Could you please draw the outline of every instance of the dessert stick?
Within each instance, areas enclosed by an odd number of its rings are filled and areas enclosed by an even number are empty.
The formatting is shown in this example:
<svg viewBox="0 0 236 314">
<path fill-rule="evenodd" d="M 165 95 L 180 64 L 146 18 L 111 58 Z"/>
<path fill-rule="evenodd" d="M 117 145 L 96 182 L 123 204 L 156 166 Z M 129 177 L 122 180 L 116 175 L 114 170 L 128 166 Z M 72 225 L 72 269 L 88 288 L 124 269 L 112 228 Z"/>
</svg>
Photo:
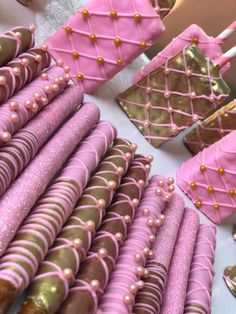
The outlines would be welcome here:
<svg viewBox="0 0 236 314">
<path fill-rule="evenodd" d="M 162 19 L 169 13 L 175 4 L 176 2 L 176 0 L 151 0 L 153 6 Z"/>
<path fill-rule="evenodd" d="M 234 57 L 232 52 L 222 56 L 213 63 L 210 59 L 206 59 L 196 45 L 191 45 L 186 47 L 178 54 L 174 58 L 167 59 L 166 63 L 152 71 L 145 76 L 139 81 L 117 97 L 118 102 L 130 119 L 138 128 L 151 145 L 158 147 L 163 143 L 178 135 L 182 131 L 192 125 L 199 120 L 204 118 L 210 113 L 218 108 L 229 95 L 230 90 L 221 75 L 220 68 Z"/>
<path fill-rule="evenodd" d="M 163 295 L 166 285 L 169 267 L 174 250 L 179 228 L 181 223 L 184 211 L 184 202 L 182 197 L 175 193 L 164 211 L 165 221 L 163 225 L 157 233 L 156 240 L 152 249 L 154 254 L 153 258 L 147 261 L 146 268 L 150 271 L 150 276 L 144 280 L 144 288 L 138 292 L 135 300 L 135 304 L 133 309 L 133 313 L 138 314 L 155 314 L 159 313 Z"/>
<path fill-rule="evenodd" d="M 167 202 L 171 198 L 173 189 L 172 185 L 173 181 L 172 177 L 166 180 L 163 177 L 155 176 L 151 178 L 149 186 L 145 190 L 144 195 L 141 201 L 133 223 L 130 228 L 127 239 L 120 251 L 120 254 L 115 267 L 110 277 L 110 279 L 105 292 L 100 301 L 99 311 L 104 314 L 132 313 L 132 309 L 138 289 L 142 289 L 144 285 L 143 278 L 149 277 L 149 271 L 144 268 L 146 263 L 147 259 L 152 257 L 154 253 L 150 250 L 152 243 L 155 241 L 155 237 L 157 230 L 163 222 L 164 217 L 162 214 Z"/>
<path fill-rule="evenodd" d="M 28 50 L 34 46 L 35 38 L 34 34 L 35 30 L 35 27 L 33 26 L 28 27 L 20 26 L 12 29 L 0 36 L 0 66 L 3 66 L 23 52 L 27 51 Z"/>
<path fill-rule="evenodd" d="M 133 149 L 135 146 L 131 145 L 127 140 L 117 139 L 111 149 L 100 164 L 88 184 L 69 219 L 57 237 L 52 248 L 49 251 L 46 257 L 42 263 L 30 287 L 29 297 L 18 313 L 56 313 L 60 308 L 60 306 L 68 294 L 69 288 L 74 283 L 74 277 L 78 272 L 81 261 L 85 258 L 97 230 L 100 226 L 106 209 L 110 204 L 116 190 L 120 184 L 121 179 L 128 169 L 133 157 Z M 104 256 L 104 249 L 99 251 L 100 256 Z"/>
<path fill-rule="evenodd" d="M 188 281 L 188 286 L 184 313 L 209 314 L 211 313 L 211 293 L 213 281 L 214 274 L 213 267 L 215 251 L 216 243 L 216 227 L 212 225 L 203 224 L 199 227 L 191 268 L 190 273 Z"/>
<path fill-rule="evenodd" d="M 156 68 L 166 63 L 167 60 L 175 56 L 179 53 L 186 47 L 193 43 L 197 45 L 200 50 L 204 55 L 206 57 L 213 61 L 219 58 L 222 54 L 221 45 L 235 32 L 236 28 L 236 21 L 234 21 L 222 32 L 215 38 L 206 34 L 204 30 L 199 26 L 195 24 L 189 26 L 180 34 L 175 38 L 160 52 L 144 67 L 140 71 L 134 75 L 133 80 L 134 83 L 138 81 L 145 75 L 146 75 Z M 230 65 L 228 64 L 221 68 L 221 73 L 225 73 L 228 69 Z"/>
<path fill-rule="evenodd" d="M 222 107 L 204 120 L 195 126 L 184 138 L 184 142 L 187 147 L 194 156 L 199 152 L 213 144 L 228 134 L 232 131 L 236 129 L 236 102 L 235 100 Z"/>
<path fill-rule="evenodd" d="M 162 314 L 184 313 L 184 309 L 189 273 L 195 244 L 198 230 L 199 226 L 199 218 L 196 212 L 190 209 L 186 209 L 183 218 L 180 228 L 175 248 L 170 267 L 168 275 L 168 279 L 166 287 L 160 312 Z"/>
<path fill-rule="evenodd" d="M 50 137 L 54 132 L 62 123 L 81 103 L 83 99 L 83 93 L 77 86 L 69 86 L 63 93 L 53 100 L 51 104 L 45 108 L 31 121 L 22 129 L 15 134 L 10 142 L 5 144 L 4 146 L 0 148 L 0 196 L 4 193 L 11 183 L 35 156 L 40 148 Z"/>
<path fill-rule="evenodd" d="M 0 68 L 0 104 L 5 101 L 6 101 L 16 92 L 22 89 L 22 87 L 40 75 L 41 71 L 48 67 L 51 62 L 51 58 L 48 52 L 38 48 L 34 48 L 20 55 L 18 58 L 14 59 L 5 66 Z"/>
<path fill-rule="evenodd" d="M 85 93 L 93 93 L 102 85 L 134 60 L 139 55 L 154 43 L 164 30 L 164 26 L 159 16 L 153 8 L 150 0 L 133 0 L 124 2 L 112 0 L 103 0 L 102 3 L 98 0 L 91 0 L 79 10 L 77 14 L 69 18 L 60 30 L 47 39 L 46 43 L 52 56 L 61 63 L 70 68 L 70 73 L 72 78 L 75 82 L 83 87 Z"/>
<path fill-rule="evenodd" d="M 23 220 L 28 214 L 38 199 L 44 192 L 48 184 L 53 177 L 61 168 L 63 164 L 76 147 L 99 120 L 99 110 L 95 105 L 87 103 L 71 119 L 66 122 L 56 134 L 44 147 L 28 166 L 5 193 L 0 200 L 0 254 L 1 256 L 12 239 Z"/>
<path fill-rule="evenodd" d="M 95 128 L 91 133 L 79 146 L 71 158 L 58 176 L 53 181 L 43 196 L 38 201 L 28 217 L 24 221 L 0 261 L 0 308 L 2 312 L 7 312 L 10 306 L 29 284 L 37 271 L 38 266 L 45 256 L 63 225 L 71 214 L 87 183 L 91 174 L 95 169 L 99 162 L 106 152 L 114 139 L 116 135 L 116 131 L 109 122 L 99 122 Z"/>
<path fill-rule="evenodd" d="M 121 184 L 108 210 L 100 228 L 97 233 L 89 252 L 86 258 L 81 265 L 79 272 L 75 280 L 74 285 L 70 288 L 69 293 L 59 312 L 65 314 L 67 313 L 72 314 L 76 313 L 81 314 L 88 313 L 93 314 L 97 313 L 98 303 L 100 297 L 103 293 L 108 282 L 110 274 L 115 266 L 116 261 L 118 257 L 120 248 L 125 240 L 129 227 L 132 222 L 138 205 L 142 196 L 148 173 L 146 168 L 149 164 L 144 156 L 136 155 L 125 177 L 122 179 Z M 101 250 L 105 252 L 106 256 L 98 255 Z"/>
<path fill-rule="evenodd" d="M 61 67 L 53 66 L 45 72 L 40 77 L 36 79 L 15 95 L 11 98 L 5 103 L 0 106 L 0 145 L 7 142 L 11 141 L 11 135 L 21 128 L 30 120 L 45 106 L 56 97 L 59 93 L 63 91 L 69 80 L 69 76 Z"/>
<path fill-rule="evenodd" d="M 203 213 L 212 221 L 217 224 L 219 224 L 228 217 L 235 214 L 236 202 L 235 198 L 236 192 L 235 178 L 236 170 L 235 162 L 236 150 L 236 131 L 233 131 L 217 142 L 200 152 L 195 156 L 182 164 L 177 173 L 177 182 L 179 186 L 183 191 L 193 202 L 196 206 Z"/>
</svg>

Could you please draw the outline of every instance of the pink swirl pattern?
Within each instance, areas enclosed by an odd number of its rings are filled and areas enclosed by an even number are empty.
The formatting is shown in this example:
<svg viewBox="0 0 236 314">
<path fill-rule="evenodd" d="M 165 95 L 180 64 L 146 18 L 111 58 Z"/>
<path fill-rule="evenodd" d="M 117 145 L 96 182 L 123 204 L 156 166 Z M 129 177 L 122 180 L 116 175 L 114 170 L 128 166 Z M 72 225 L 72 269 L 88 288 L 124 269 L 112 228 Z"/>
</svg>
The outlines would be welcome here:
<svg viewBox="0 0 236 314">
<path fill-rule="evenodd" d="M 41 49 L 36 49 L 34 48 L 22 54 L 17 58 L 12 60 L 5 66 L 0 68 L 0 104 L 5 101 L 6 101 L 16 92 L 20 90 L 28 83 L 40 75 L 41 71 L 49 66 L 51 62 L 51 58 L 49 54 Z"/>
<path fill-rule="evenodd" d="M 64 92 L 64 93 L 60 95 L 48 106 L 43 110 L 31 121 L 22 129 L 15 134 L 11 141 L 0 148 L 0 196 L 4 193 L 11 183 L 35 156 L 40 148 L 61 124 L 81 103 L 83 99 L 83 94 L 79 88 L 75 86 L 69 86 Z"/>
<path fill-rule="evenodd" d="M 152 253 L 150 250 L 151 244 L 155 239 L 156 232 L 162 223 L 164 216 L 161 214 L 166 206 L 166 200 L 171 198 L 168 192 L 168 186 L 164 178 L 159 176 L 155 176 L 151 178 L 149 186 L 145 190 L 144 195 L 141 201 L 133 223 L 130 228 L 129 233 L 124 245 L 121 249 L 117 263 L 110 277 L 110 280 L 104 294 L 101 299 L 99 309 L 101 313 L 106 314 L 131 313 L 135 298 L 138 289 L 142 289 L 144 282 L 140 279 L 149 277 L 149 271 L 144 268 L 148 257 L 152 257 Z"/>
<path fill-rule="evenodd" d="M 190 209 L 186 209 L 183 218 L 181 226 L 179 231 L 177 240 L 168 275 L 168 279 L 166 287 L 160 312 L 162 314 L 179 314 L 184 312 L 184 307 L 186 295 L 189 274 L 198 230 L 199 226 L 199 217 L 196 212 Z"/>
<path fill-rule="evenodd" d="M 102 85 L 129 64 L 139 55 L 154 43 L 164 30 L 164 26 L 159 16 L 153 8 L 149 0 L 132 0 L 123 2 L 114 0 L 102 0 L 104 1 L 91 0 L 74 16 L 70 17 L 63 27 L 56 33 L 47 39 L 46 43 L 52 56 L 57 60 L 63 61 L 66 66 L 70 68 L 70 73 L 73 80 L 80 85 L 81 85 L 86 93 L 93 93 Z"/>
<path fill-rule="evenodd" d="M 6 64 L 10 61 L 15 58 L 21 53 L 28 50 L 33 47 L 35 42 L 35 38 L 34 33 L 35 29 L 32 25 L 28 28 L 23 26 L 18 26 L 8 31 L 2 35 L 0 37 L 0 52 L 1 50 L 0 59 L 0 66 L 2 66 Z"/>
<path fill-rule="evenodd" d="M 160 308 L 167 280 L 168 272 L 171 260 L 174 250 L 179 228 L 182 220 L 185 205 L 182 197 L 175 193 L 164 211 L 165 219 L 164 224 L 157 233 L 156 239 L 153 248 L 154 257 L 147 262 L 146 267 L 150 272 L 150 276 L 144 282 L 144 288 L 138 292 L 133 310 L 133 313 L 138 314 L 156 314 L 160 313 Z"/>
<path fill-rule="evenodd" d="M 97 168 L 82 196 L 76 205 L 72 214 L 58 236 L 53 246 L 49 251 L 45 259 L 41 264 L 38 272 L 31 285 L 28 300 L 21 309 L 19 313 L 31 313 L 37 311 L 37 313 L 56 313 L 60 308 L 60 306 L 68 294 L 70 285 L 74 283 L 74 277 L 78 271 L 81 261 L 85 258 L 93 239 L 97 229 L 100 227 L 106 209 L 110 204 L 116 190 L 120 186 L 121 179 L 128 169 L 133 158 L 132 146 L 127 140 L 117 139 L 111 149 Z M 104 254 L 99 251 L 99 254 Z"/>
<path fill-rule="evenodd" d="M 11 141 L 11 135 L 21 128 L 30 120 L 45 106 L 54 98 L 63 91 L 68 82 L 69 77 L 61 67 L 53 66 L 44 73 L 38 78 L 32 82 L 5 103 L 0 106 L 0 144 Z"/>
<path fill-rule="evenodd" d="M 215 251 L 216 243 L 216 227 L 212 225 L 202 224 L 199 228 L 190 272 L 184 313 L 209 314 L 211 313 L 211 292 L 213 281 L 214 274 L 213 267 Z"/>
<path fill-rule="evenodd" d="M 219 141 L 200 152 L 191 159 L 183 163 L 177 173 L 177 181 L 179 186 L 203 213 L 212 221 L 217 224 L 219 224 L 228 217 L 235 214 L 236 204 L 236 187 L 235 182 L 236 166 L 234 161 L 236 152 L 236 131 L 233 131 Z"/>
<path fill-rule="evenodd" d="M 11 284 L 12 289 L 14 289 L 14 296 L 9 292 L 8 301 L 8 306 L 12 304 L 16 296 L 20 294 L 29 284 L 36 272 L 39 264 L 44 258 L 48 250 L 53 243 L 57 235 L 72 212 L 86 185 L 89 179 L 90 175 L 95 169 L 99 162 L 106 152 L 114 139 L 116 135 L 116 131 L 109 122 L 99 122 L 90 135 L 81 143 L 71 159 L 67 163 L 65 167 L 61 172 L 54 180 L 45 193 L 38 201 L 28 217 L 24 221 L 5 253 L 0 260 L 0 290 L 4 291 L 3 287 L 5 281 Z M 7 310 L 5 306 L 4 310 Z"/>
<path fill-rule="evenodd" d="M 103 293 L 109 280 L 109 276 L 114 267 L 119 254 L 120 248 L 125 240 L 130 224 L 133 220 L 137 207 L 142 196 L 148 173 L 146 167 L 150 163 L 147 163 L 147 159 L 139 155 L 135 155 L 134 159 L 126 175 L 122 180 L 121 184 L 113 200 L 112 204 L 109 208 L 100 228 L 92 244 L 92 246 L 86 258 L 81 265 L 80 270 L 75 280 L 74 285 L 70 288 L 68 296 L 60 309 L 60 313 L 67 314 L 82 314 L 86 313 L 97 314 L 98 302 L 100 297 Z M 105 250 L 106 256 L 101 256 L 99 253 L 100 249 Z"/>
<path fill-rule="evenodd" d="M 18 228 L 37 200 L 44 192 L 48 184 L 55 174 L 59 171 L 63 164 L 76 147 L 86 135 L 94 126 L 98 121 L 100 116 L 98 108 L 92 104 L 85 104 L 78 113 L 77 113 L 69 120 L 63 126 L 45 146 L 19 177 L 14 182 L 11 186 L 5 193 L 0 200 L 0 255 L 2 255 L 11 240 L 15 234 Z"/>
</svg>

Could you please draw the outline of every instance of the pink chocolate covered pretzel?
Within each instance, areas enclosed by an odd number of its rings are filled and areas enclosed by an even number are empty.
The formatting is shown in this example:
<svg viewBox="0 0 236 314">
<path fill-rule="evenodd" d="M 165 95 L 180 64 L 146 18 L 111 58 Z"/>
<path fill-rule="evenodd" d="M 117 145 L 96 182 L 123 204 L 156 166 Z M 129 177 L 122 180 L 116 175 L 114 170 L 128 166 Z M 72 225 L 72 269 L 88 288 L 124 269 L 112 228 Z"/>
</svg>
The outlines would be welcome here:
<svg viewBox="0 0 236 314">
<path fill-rule="evenodd" d="M 190 273 L 188 281 L 188 285 L 187 294 L 184 313 L 209 314 L 211 313 L 211 292 L 213 281 L 214 273 L 213 268 L 214 258 L 216 243 L 216 227 L 213 225 L 202 224 L 200 225 L 197 237 Z"/>
<path fill-rule="evenodd" d="M 63 164 L 79 143 L 94 126 L 98 122 L 100 114 L 98 108 L 92 104 L 86 104 L 67 122 L 63 126 L 45 146 L 24 171 L 5 193 L 0 200 L 0 255 L 2 255 L 11 240 L 15 234 L 18 228 L 31 209 L 34 205 L 38 198 L 42 195 L 53 176 L 59 171 Z"/>
<path fill-rule="evenodd" d="M 4 193 L 11 183 L 34 157 L 37 153 L 39 149 L 49 138 L 60 125 L 81 103 L 83 99 L 83 93 L 77 86 L 69 86 L 64 92 L 64 93 L 58 96 L 50 105 L 46 107 L 31 121 L 22 129 L 15 134 L 10 142 L 4 145 L 0 150 L 0 196 Z"/>
<path fill-rule="evenodd" d="M 29 284 L 36 272 L 39 264 L 43 259 L 59 232 L 71 213 L 77 201 L 81 195 L 89 179 L 91 172 L 94 171 L 100 160 L 106 152 L 116 135 L 116 131 L 109 122 L 100 122 L 86 139 L 80 145 L 59 175 L 54 180 L 43 196 L 39 200 L 28 217 L 24 221 L 13 240 L 10 244 L 4 255 L 0 260 L 0 309 L 6 312 L 16 298 Z"/>
</svg>

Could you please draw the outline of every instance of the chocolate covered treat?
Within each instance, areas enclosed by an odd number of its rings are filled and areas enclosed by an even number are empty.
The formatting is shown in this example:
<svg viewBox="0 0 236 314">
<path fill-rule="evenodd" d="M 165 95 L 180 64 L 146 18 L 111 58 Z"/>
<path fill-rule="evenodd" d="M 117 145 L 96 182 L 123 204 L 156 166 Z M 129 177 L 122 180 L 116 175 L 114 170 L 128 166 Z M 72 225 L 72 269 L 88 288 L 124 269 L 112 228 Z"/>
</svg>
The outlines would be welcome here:
<svg viewBox="0 0 236 314">
<path fill-rule="evenodd" d="M 138 205 L 142 195 L 149 171 L 149 164 L 147 159 L 140 155 L 136 155 L 126 175 L 122 180 L 121 185 L 113 200 L 112 204 L 109 208 L 90 250 L 87 257 L 83 262 L 74 284 L 71 288 L 68 296 L 61 308 L 59 313 L 68 314 L 82 314 L 86 313 L 97 314 L 98 302 L 100 297 L 103 293 L 108 282 L 110 274 L 114 267 L 119 254 L 120 248 L 124 242 L 129 228 L 132 222 Z M 102 249 L 106 254 L 102 257 L 99 253 Z"/>
<path fill-rule="evenodd" d="M 145 75 L 131 87 L 117 97 L 117 101 L 129 117 L 131 121 L 135 124 L 145 137 L 154 147 L 158 147 L 163 143 L 167 141 L 199 120 L 204 118 L 211 112 L 218 108 L 229 95 L 229 88 L 222 78 L 219 68 L 225 64 L 222 60 L 226 60 L 222 56 L 218 63 L 214 63 L 203 55 L 196 45 L 191 45 L 186 47 L 179 53 L 175 56 L 167 59 L 165 63 L 152 70 Z"/>
<path fill-rule="evenodd" d="M 39 200 L 21 226 L 18 230 L 16 235 L 3 256 L 0 260 L 0 307 L 1 311 L 6 312 L 19 294 L 28 286 L 36 272 L 39 264 L 44 258 L 48 250 L 51 246 L 62 227 L 72 212 L 88 181 L 91 173 L 94 171 L 100 160 L 106 152 L 116 135 L 116 131 L 109 122 L 100 122 L 86 139 L 81 143 L 71 159 L 67 163 L 65 167 L 61 172 L 54 180 L 45 193 Z"/>
<path fill-rule="evenodd" d="M 133 158 L 135 146 L 130 144 L 127 140 L 117 139 L 114 143 L 114 145 L 100 164 L 88 184 L 69 219 L 57 237 L 52 248 L 49 251 L 45 259 L 41 264 L 38 273 L 34 279 L 29 291 L 29 296 L 27 301 L 20 310 L 20 314 L 33 313 L 55 313 L 59 310 L 62 303 L 68 294 L 70 286 L 73 284 L 75 276 L 79 270 L 80 263 L 85 258 L 97 230 L 100 226 L 106 209 L 110 204 L 116 190 L 120 186 L 121 179 L 128 169 Z M 106 252 L 102 248 L 99 252 L 102 258 Z"/>
<path fill-rule="evenodd" d="M 135 301 L 135 305 L 133 309 L 133 313 L 138 314 L 156 314 L 160 313 L 160 308 L 167 280 L 168 272 L 171 260 L 174 250 L 179 228 L 182 220 L 185 205 L 183 199 L 176 192 L 164 211 L 165 219 L 164 224 L 157 233 L 156 240 L 153 247 L 153 251 L 154 257 L 147 261 L 146 267 L 150 272 L 150 276 L 144 280 L 144 288 L 138 292 Z"/>
<path fill-rule="evenodd" d="M 44 147 L 23 172 L 14 182 L 11 186 L 0 199 L 0 255 L 2 255 L 24 219 L 35 204 L 37 200 L 44 192 L 51 179 L 53 178 L 76 147 L 93 128 L 98 121 L 100 116 L 99 109 L 93 104 L 88 103 L 83 106 L 71 119 L 69 119 Z"/>
<path fill-rule="evenodd" d="M 236 102 L 235 100 L 224 106 L 208 117 L 200 123 L 185 136 L 184 141 L 187 147 L 192 153 L 194 155 L 213 144 L 231 132 L 231 131 L 236 129 Z"/>
</svg>

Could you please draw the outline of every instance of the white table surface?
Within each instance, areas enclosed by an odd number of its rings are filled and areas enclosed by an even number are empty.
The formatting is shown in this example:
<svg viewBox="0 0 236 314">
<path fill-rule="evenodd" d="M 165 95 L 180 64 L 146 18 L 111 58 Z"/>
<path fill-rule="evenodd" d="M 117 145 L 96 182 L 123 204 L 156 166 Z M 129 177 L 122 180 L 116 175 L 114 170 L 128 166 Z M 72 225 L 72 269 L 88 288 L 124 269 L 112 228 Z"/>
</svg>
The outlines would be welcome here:
<svg viewBox="0 0 236 314">
<path fill-rule="evenodd" d="M 138 144 L 138 151 L 146 155 L 150 154 L 154 156 L 154 160 L 151 174 L 161 174 L 175 177 L 176 171 L 183 161 L 190 158 L 190 154 L 182 143 L 182 136 L 177 137 L 175 140 L 165 144 L 159 149 L 155 149 L 148 143 L 115 102 L 115 98 L 117 94 L 127 88 L 133 74 L 143 65 L 148 62 L 147 57 L 143 56 L 139 58 L 128 68 L 124 70 L 108 83 L 94 96 L 86 96 L 84 100 L 95 102 L 101 110 L 102 119 L 110 120 L 117 127 L 120 137 L 125 137 Z M 56 31 L 63 22 L 85 1 L 71 0 L 34 0 L 34 5 L 31 9 L 23 7 L 15 0 L 0 0 L 0 33 L 12 27 L 19 25 L 29 25 L 33 23 L 38 28 L 37 35 L 37 43 L 39 44 L 50 34 Z M 221 226 L 217 226 L 217 241 L 216 258 L 214 268 L 216 273 L 214 282 L 212 300 L 212 314 L 236 314 L 236 300 L 229 292 L 222 278 L 223 271 L 226 266 L 236 264 L 236 243 L 232 237 L 232 226 L 236 221 L 236 216 L 225 221 Z M 210 222 L 204 215 L 200 214 L 201 222 L 206 223 Z M 193 207 L 192 203 L 185 197 L 187 207 Z M 16 313 L 15 306 L 11 312 Z M 172 313 L 176 314 L 182 313 Z"/>
</svg>

